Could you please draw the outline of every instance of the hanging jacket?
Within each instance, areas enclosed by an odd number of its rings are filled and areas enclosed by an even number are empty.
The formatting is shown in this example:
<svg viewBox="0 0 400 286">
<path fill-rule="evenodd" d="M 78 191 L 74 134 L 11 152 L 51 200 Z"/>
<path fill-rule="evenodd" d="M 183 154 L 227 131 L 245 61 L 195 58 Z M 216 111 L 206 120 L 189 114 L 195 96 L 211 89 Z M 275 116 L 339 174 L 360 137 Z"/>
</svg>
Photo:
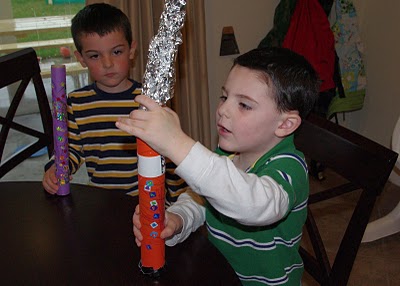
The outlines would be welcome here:
<svg viewBox="0 0 400 286">
<path fill-rule="evenodd" d="M 335 38 L 335 48 L 339 57 L 341 79 L 343 86 L 345 97 L 339 93 L 335 96 L 331 102 L 327 114 L 328 119 L 337 113 L 358 110 L 363 107 L 367 81 L 362 57 L 363 49 L 363 45 L 358 30 L 358 23 L 356 10 L 352 0 L 336 0 L 330 15 L 331 28 Z"/>
<path fill-rule="evenodd" d="M 330 24 L 325 12 L 318 0 L 298 0 L 296 7 L 291 18 L 290 25 L 282 45 L 283 47 L 288 48 L 304 56 L 312 65 L 319 75 L 322 82 L 320 92 L 335 88 L 334 78 L 335 56 L 334 36 L 330 27 Z"/>
</svg>

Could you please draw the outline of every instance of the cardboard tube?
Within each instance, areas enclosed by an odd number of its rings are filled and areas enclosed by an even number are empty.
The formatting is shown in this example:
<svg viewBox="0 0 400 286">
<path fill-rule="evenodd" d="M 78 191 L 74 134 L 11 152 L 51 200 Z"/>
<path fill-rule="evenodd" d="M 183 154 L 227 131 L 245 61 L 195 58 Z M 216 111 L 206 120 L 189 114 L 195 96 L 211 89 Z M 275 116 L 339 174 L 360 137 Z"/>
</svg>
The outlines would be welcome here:
<svg viewBox="0 0 400 286">
<path fill-rule="evenodd" d="M 140 211 L 141 230 L 143 237 L 141 248 L 141 266 L 143 274 L 154 274 L 159 270 L 165 266 L 165 240 L 160 238 L 160 232 L 164 229 L 165 209 L 165 162 L 164 158 L 152 149 L 143 141 L 137 138 L 138 168 L 139 201 Z"/>
<path fill-rule="evenodd" d="M 65 65 L 51 65 L 52 98 L 53 132 L 54 148 L 54 152 L 56 171 L 56 175 L 58 182 L 59 188 L 57 192 L 58 195 L 63 196 L 70 194 L 69 177 L 69 162 L 68 139 L 67 107 L 66 82 L 66 70 Z"/>
</svg>

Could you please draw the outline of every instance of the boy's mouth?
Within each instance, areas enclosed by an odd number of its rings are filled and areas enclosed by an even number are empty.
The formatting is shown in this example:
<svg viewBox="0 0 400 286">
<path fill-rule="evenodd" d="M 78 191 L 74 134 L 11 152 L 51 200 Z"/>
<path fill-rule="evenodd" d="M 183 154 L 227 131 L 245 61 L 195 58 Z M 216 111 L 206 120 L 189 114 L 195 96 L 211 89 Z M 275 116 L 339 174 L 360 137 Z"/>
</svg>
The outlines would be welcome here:
<svg viewBox="0 0 400 286">
<path fill-rule="evenodd" d="M 223 126 L 219 124 L 217 125 L 218 131 L 218 133 L 221 134 L 231 133 L 231 131 L 227 129 Z"/>
</svg>

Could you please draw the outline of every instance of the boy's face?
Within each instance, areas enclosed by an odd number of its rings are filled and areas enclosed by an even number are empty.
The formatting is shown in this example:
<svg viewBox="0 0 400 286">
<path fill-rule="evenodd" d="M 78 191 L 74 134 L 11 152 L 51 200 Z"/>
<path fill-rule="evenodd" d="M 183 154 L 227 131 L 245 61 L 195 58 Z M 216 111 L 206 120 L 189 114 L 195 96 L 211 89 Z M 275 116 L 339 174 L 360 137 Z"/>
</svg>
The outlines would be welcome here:
<svg viewBox="0 0 400 286">
<path fill-rule="evenodd" d="M 88 67 L 90 75 L 100 89 L 106 92 L 114 93 L 121 92 L 127 89 L 131 86 L 131 82 L 128 80 L 131 61 L 133 59 L 136 46 L 134 41 L 130 47 L 122 31 L 118 30 L 100 37 L 97 33 L 81 35 L 82 52 L 75 51 L 75 56 L 84 67 Z"/>
<path fill-rule="evenodd" d="M 263 75 L 259 72 L 237 65 L 230 72 L 224 86 L 222 88 L 222 94 L 220 102 L 216 112 L 217 129 L 219 136 L 219 146 L 223 149 L 227 151 L 240 153 L 241 157 L 247 156 L 248 160 L 253 162 L 263 155 L 282 140 L 282 134 L 281 129 L 284 125 L 287 118 L 286 113 L 282 113 L 277 110 L 277 106 L 273 98 L 274 90 L 272 86 L 272 81 L 268 86 Z"/>
</svg>

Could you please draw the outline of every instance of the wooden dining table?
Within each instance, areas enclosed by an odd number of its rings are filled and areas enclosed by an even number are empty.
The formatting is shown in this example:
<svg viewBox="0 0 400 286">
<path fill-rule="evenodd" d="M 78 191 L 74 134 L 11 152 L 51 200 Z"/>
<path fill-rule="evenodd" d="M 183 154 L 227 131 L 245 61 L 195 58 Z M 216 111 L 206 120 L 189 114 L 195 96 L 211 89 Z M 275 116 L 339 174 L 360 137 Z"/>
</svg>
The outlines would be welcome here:
<svg viewBox="0 0 400 286">
<path fill-rule="evenodd" d="M 138 197 L 133 197 L 119 191 L 107 190 L 79 184 L 70 184 L 71 193 L 66 196 L 55 196 L 47 194 L 43 189 L 41 182 L 0 182 L 0 211 L 1 223 L 0 246 L 0 280 L 2 285 L 173 285 L 241 285 L 234 271 L 224 257 L 208 240 L 204 231 L 199 230 L 191 234 L 186 241 L 173 247 L 166 247 L 166 261 L 165 270 L 158 279 L 142 274 L 138 266 L 140 259 L 140 249 L 136 246 L 132 229 L 132 215 L 135 207 L 138 203 Z"/>
</svg>

